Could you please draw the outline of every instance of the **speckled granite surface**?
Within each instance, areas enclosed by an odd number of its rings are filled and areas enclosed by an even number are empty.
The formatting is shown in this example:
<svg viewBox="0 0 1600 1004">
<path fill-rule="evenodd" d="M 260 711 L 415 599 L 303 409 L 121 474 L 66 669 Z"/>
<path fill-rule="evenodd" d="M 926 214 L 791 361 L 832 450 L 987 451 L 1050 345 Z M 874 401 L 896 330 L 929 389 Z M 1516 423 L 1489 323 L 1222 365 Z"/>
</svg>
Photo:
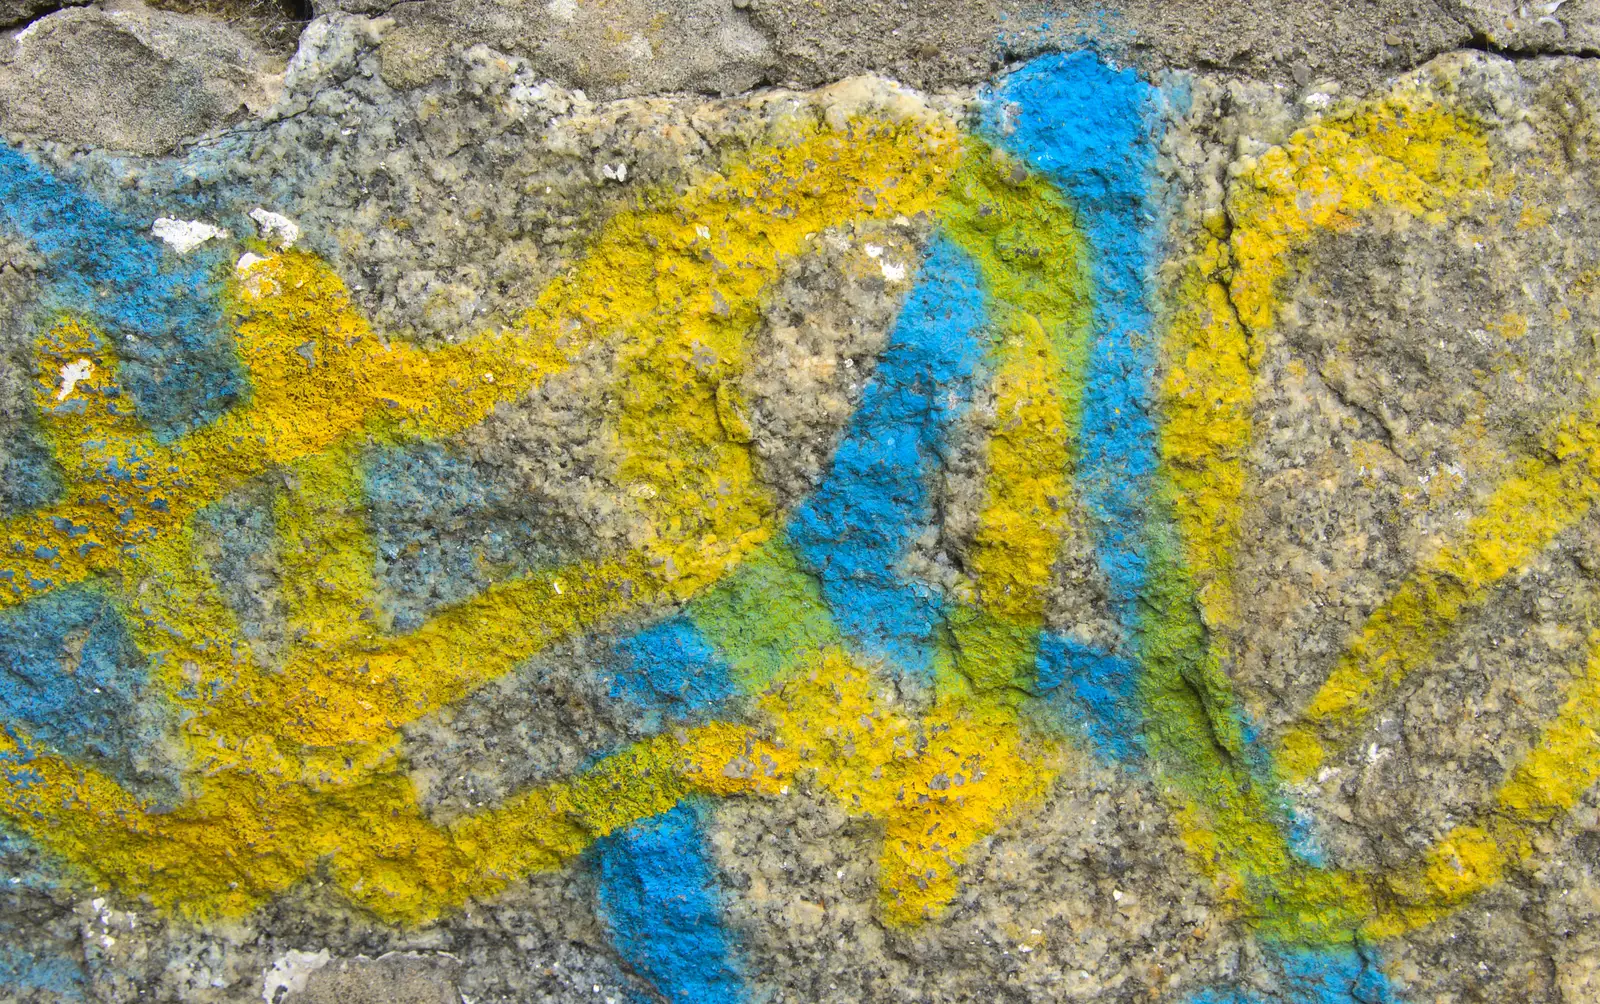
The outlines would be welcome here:
<svg viewBox="0 0 1600 1004">
<path fill-rule="evenodd" d="M 1600 1001 L 1600 736 L 1600 423 L 1600 223 L 1593 150 L 1600 110 L 1588 6 L 1380 5 L 1218 13 L 1180 5 L 1074 7 L 590 3 L 427 2 L 316 7 L 295 39 L 293 10 L 12 5 L 0 62 L 0 998 L 24 1001 L 1084 1001 L 1293 1004 Z"/>
</svg>

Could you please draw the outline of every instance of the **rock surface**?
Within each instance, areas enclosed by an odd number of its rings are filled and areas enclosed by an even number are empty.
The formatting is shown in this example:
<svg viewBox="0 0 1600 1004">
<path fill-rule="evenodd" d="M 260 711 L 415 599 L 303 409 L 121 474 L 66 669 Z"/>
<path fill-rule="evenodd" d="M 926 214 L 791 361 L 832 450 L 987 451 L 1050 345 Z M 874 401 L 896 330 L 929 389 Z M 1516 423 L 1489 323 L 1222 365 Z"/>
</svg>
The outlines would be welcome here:
<svg viewBox="0 0 1600 1004">
<path fill-rule="evenodd" d="M 259 8 L 1 7 L 0 360 L 0 999 L 27 1001 L 363 1002 L 1106 1001 L 1184 1004 L 1593 1003 L 1600 992 L 1600 372 L 1600 92 L 1594 3 L 1285 5 L 731 2 L 336 2 L 315 8 L 286 63 Z"/>
<path fill-rule="evenodd" d="M 77 7 L 56 11 L 32 21 L 0 43 L 0 120 L 7 136 L 28 137 L 84 148 L 96 147 L 145 154 L 167 152 L 215 127 L 223 126 L 270 105 L 274 61 L 257 51 L 248 38 L 218 22 L 133 5 L 113 8 Z"/>
</svg>

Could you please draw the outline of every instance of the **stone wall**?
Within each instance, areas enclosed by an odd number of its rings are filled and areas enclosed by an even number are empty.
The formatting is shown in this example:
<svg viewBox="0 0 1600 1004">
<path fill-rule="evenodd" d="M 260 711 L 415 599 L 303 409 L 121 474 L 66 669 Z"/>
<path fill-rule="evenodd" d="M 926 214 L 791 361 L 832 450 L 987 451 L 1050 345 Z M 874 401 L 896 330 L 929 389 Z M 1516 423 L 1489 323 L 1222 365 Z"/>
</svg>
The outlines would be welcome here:
<svg viewBox="0 0 1600 1004">
<path fill-rule="evenodd" d="M 21 1001 L 526 1002 L 1108 1001 L 1159 1004 L 1598 1004 L 1600 967 L 1600 498 L 1599 1 L 1096 6 L 846 0 L 410 0 L 279 7 L 263 0 L 69 6 L 0 3 L 0 434 L 0 999 Z"/>
</svg>

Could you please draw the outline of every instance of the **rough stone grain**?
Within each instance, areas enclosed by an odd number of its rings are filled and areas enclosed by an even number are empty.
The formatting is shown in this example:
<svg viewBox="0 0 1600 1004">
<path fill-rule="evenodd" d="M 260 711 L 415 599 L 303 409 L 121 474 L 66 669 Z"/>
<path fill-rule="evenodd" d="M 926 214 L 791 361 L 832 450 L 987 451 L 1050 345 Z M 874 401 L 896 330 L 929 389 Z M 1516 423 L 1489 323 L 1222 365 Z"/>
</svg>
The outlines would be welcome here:
<svg viewBox="0 0 1600 1004">
<path fill-rule="evenodd" d="M 107 9 L 88 7 L 60 10 L 33 21 L 0 42 L 0 127 L 9 137 L 31 137 L 83 148 L 93 147 L 146 154 L 168 151 L 209 130 L 235 121 L 270 104 L 275 67 L 245 36 L 213 20 L 149 9 L 136 2 Z"/>
<path fill-rule="evenodd" d="M 1101 1001 L 1170 1004 L 1591 1004 L 1600 999 L 1600 684 L 1600 433 L 1600 83 L 1594 3 L 1073 4 L 339 1 L 318 7 L 287 66 L 216 18 L 136 7 L 0 8 L 0 135 L 0 916 L 0 999 L 51 1002 Z M 222 305 L 185 327 L 117 328 L 191 292 Z M 218 234 L 182 253 L 149 233 L 156 218 L 200 221 Z M 977 155 L 938 161 L 940 129 L 963 133 Z M 66 584 L 75 556 L 93 564 L 91 585 Z M 107 389 L 114 360 L 143 382 Z M 905 158 L 879 176 L 862 150 Z"/>
</svg>

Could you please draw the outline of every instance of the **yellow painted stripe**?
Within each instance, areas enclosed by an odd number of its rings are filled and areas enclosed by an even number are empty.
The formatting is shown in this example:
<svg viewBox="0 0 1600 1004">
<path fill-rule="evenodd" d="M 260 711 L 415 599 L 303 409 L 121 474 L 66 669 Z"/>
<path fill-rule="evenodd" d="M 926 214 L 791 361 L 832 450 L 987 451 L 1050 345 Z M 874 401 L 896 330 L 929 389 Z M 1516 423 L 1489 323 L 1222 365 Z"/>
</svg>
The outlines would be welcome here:
<svg viewBox="0 0 1600 1004">
<path fill-rule="evenodd" d="M 1482 605 L 1498 581 L 1523 569 L 1563 531 L 1583 518 L 1600 494 L 1592 432 L 1580 439 L 1562 434 L 1570 446 L 1564 463 L 1523 459 L 1516 474 L 1497 487 L 1480 514 L 1469 522 L 1460 540 L 1445 547 L 1406 578 L 1368 620 L 1357 639 L 1342 654 L 1326 681 L 1280 742 L 1280 767 L 1291 780 L 1305 780 L 1321 766 L 1328 748 L 1346 744 L 1396 682 L 1429 663 L 1462 613 Z M 1562 424 L 1595 428 L 1587 415 L 1579 422 Z"/>
</svg>

